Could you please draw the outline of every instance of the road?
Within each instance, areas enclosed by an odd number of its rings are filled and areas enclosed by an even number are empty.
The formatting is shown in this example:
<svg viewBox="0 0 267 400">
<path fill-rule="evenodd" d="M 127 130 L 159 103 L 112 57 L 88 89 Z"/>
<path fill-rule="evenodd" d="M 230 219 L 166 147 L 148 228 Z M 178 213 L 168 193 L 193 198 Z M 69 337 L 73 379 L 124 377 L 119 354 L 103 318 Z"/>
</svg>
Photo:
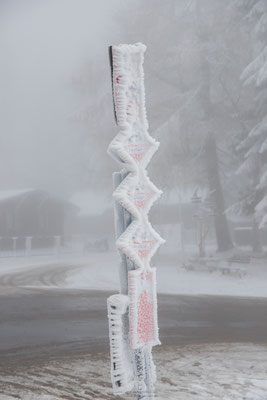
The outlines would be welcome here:
<svg viewBox="0 0 267 400">
<path fill-rule="evenodd" d="M 112 293 L 101 291 L 77 290 L 59 287 L 67 272 L 81 266 L 65 265 L 46 265 L 27 269 L 23 271 L 3 274 L 0 277 L 0 399 L 39 399 L 92 400 L 115 399 L 111 392 L 109 375 L 108 334 L 106 299 Z M 255 387 L 255 382 L 261 382 L 262 372 L 266 367 L 267 299 L 211 296 L 190 296 L 158 295 L 160 335 L 163 345 L 153 350 L 160 377 L 159 390 L 163 398 L 178 399 L 176 383 L 182 379 L 177 377 L 177 362 L 179 371 L 187 366 L 188 370 L 183 376 L 185 393 L 188 399 L 195 398 L 191 386 L 196 383 L 193 379 L 197 367 L 201 373 L 204 399 L 221 398 L 220 390 L 226 390 L 220 380 L 215 384 L 218 377 L 227 375 L 229 398 L 244 387 L 235 377 L 240 376 L 247 384 L 255 399 L 264 399 L 261 394 L 261 386 Z M 173 377 L 171 382 L 168 370 L 171 358 L 173 358 Z M 211 386 L 209 376 L 219 368 L 221 373 L 213 378 Z M 251 366 L 257 358 L 257 368 L 250 377 Z M 210 368 L 209 374 L 203 373 Z M 207 358 L 207 365 L 202 364 Z"/>
<path fill-rule="evenodd" d="M 47 359 L 65 357 L 100 350 L 108 350 L 108 327 L 107 322 L 106 299 L 111 293 L 100 291 L 96 291 L 61 289 L 53 287 L 72 266 L 66 265 L 56 268 L 50 265 L 46 267 L 29 269 L 29 271 L 3 275 L 0 279 L 0 341 L 0 367 L 9 364 L 23 364 L 29 360 L 44 358 Z M 162 344 L 197 343 L 204 341 L 209 342 L 245 342 L 262 343 L 266 341 L 267 323 L 266 313 L 267 307 L 267 299 L 213 296 L 196 296 L 158 295 L 160 336 Z"/>
</svg>

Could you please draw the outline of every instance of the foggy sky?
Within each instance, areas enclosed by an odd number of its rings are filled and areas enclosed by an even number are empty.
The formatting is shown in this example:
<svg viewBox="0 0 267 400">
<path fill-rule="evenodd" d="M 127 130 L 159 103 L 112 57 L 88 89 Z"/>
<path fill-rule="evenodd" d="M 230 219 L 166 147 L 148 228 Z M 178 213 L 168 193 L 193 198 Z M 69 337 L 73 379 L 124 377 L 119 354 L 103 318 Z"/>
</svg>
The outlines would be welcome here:
<svg viewBox="0 0 267 400">
<path fill-rule="evenodd" d="M 0 46 L 1 50 L 0 79 L 1 92 L 0 101 L 1 112 L 0 125 L 1 154 L 0 161 L 0 169 L 1 189 L 9 189 L 31 187 L 48 190 L 58 194 L 68 194 L 79 189 L 81 184 L 79 165 L 84 144 L 79 127 L 70 123 L 69 117 L 75 110 L 80 108 L 82 100 L 71 88 L 71 79 L 79 74 L 85 63 L 102 63 L 107 72 L 103 78 L 106 82 L 107 90 L 110 90 L 110 74 L 107 56 L 107 47 L 117 39 L 116 34 L 119 30 L 114 24 L 112 16 L 120 5 L 120 1 L 56 0 L 35 1 L 23 0 L 2 1 L 0 8 Z"/>
<path fill-rule="evenodd" d="M 236 85 L 240 91 L 240 73 L 249 60 L 243 61 L 241 54 L 246 54 L 246 46 L 237 43 L 231 36 L 220 44 L 220 34 L 227 37 L 221 9 L 226 10 L 231 1 L 223 3 L 218 0 L 201 0 L 200 16 L 202 21 L 197 21 L 189 13 L 194 0 L 166 0 L 162 7 L 160 1 L 120 0 L 0 0 L 0 44 L 1 52 L 0 75 L 0 152 L 0 189 L 33 188 L 42 189 L 67 197 L 82 189 L 100 190 L 111 199 L 112 185 L 111 173 L 119 168 L 106 153 L 107 146 L 117 132 L 114 122 L 108 54 L 108 46 L 120 43 L 132 43 L 141 41 L 148 45 L 144 68 L 148 117 L 152 135 L 161 141 L 160 151 L 153 158 L 149 168 L 149 173 L 153 181 L 161 188 L 171 175 L 175 187 L 188 182 L 191 190 L 190 174 L 183 170 L 177 161 L 184 154 L 179 154 L 179 138 L 191 131 L 198 134 L 200 126 L 197 114 L 201 113 L 201 99 L 188 108 L 187 118 L 184 110 L 203 85 L 201 78 L 202 71 L 200 61 L 201 52 L 206 51 L 205 55 L 216 74 L 214 63 L 218 63 L 218 72 L 225 62 L 225 75 L 231 56 L 236 66 L 223 79 L 234 94 Z M 213 14 L 219 23 L 208 45 L 200 46 L 196 39 L 195 27 L 200 23 L 205 27 L 211 24 Z M 211 90 L 222 100 L 221 83 L 213 76 Z M 225 128 L 227 118 L 223 115 L 221 126 L 216 122 L 216 129 L 222 136 L 235 126 Z M 87 114 L 87 119 L 80 123 L 73 120 L 73 116 Z M 97 188 L 97 181 L 105 174 L 105 178 Z M 166 121 L 166 128 L 156 129 Z M 231 107 L 224 113 L 231 116 Z M 185 9 L 187 13 L 186 19 L 182 14 Z M 217 103 L 216 110 L 223 110 Z M 210 50 L 211 43 L 215 51 Z"/>
</svg>

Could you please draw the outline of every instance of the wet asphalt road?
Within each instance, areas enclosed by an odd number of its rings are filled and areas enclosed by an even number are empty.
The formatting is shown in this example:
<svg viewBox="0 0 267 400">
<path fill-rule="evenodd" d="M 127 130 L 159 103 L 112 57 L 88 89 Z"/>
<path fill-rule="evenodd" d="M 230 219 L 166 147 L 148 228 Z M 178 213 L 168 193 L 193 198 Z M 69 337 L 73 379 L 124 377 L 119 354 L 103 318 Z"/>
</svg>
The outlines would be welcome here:
<svg viewBox="0 0 267 400">
<path fill-rule="evenodd" d="M 108 327 L 107 322 L 106 299 L 111 293 L 96 291 L 88 291 L 60 289 L 29 289 L 16 293 L 0 296 L 0 367 L 11 365 L 18 367 L 34 361 L 65 358 L 108 349 Z M 182 296 L 158 295 L 160 335 L 162 343 L 173 344 L 196 342 L 245 342 L 262 343 L 267 342 L 267 299 L 206 296 Z"/>
</svg>

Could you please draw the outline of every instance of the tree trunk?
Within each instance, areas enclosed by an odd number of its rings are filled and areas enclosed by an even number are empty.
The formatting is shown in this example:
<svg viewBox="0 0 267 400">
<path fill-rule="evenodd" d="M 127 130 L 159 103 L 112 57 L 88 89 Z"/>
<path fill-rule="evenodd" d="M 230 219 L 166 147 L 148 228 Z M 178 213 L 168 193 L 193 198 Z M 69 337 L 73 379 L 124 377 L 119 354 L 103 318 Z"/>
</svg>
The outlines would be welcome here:
<svg viewBox="0 0 267 400">
<path fill-rule="evenodd" d="M 252 248 L 253 252 L 262 252 L 262 246 L 259 227 L 256 218 L 255 214 L 256 212 L 255 208 L 258 203 L 259 199 L 258 196 L 260 195 L 260 191 L 256 191 L 255 201 L 253 203 L 253 210 L 252 231 Z M 253 172 L 253 188 L 255 188 L 259 185 L 260 179 L 261 161 L 260 157 L 257 157 L 255 161 L 256 162 L 256 166 Z"/>
<path fill-rule="evenodd" d="M 254 253 L 257 252 L 262 252 L 262 247 L 260 235 L 260 231 L 257 223 L 255 219 L 255 217 L 253 217 L 252 234 L 252 249 Z"/>
<path fill-rule="evenodd" d="M 217 251 L 225 251 L 233 248 L 233 244 L 231 238 L 229 230 L 228 223 L 225 213 L 225 206 L 219 171 L 218 159 L 217 155 L 216 144 L 213 134 L 208 134 L 205 145 L 205 154 L 208 182 L 212 200 L 214 205 L 214 221 L 216 234 L 217 246 Z"/>
</svg>

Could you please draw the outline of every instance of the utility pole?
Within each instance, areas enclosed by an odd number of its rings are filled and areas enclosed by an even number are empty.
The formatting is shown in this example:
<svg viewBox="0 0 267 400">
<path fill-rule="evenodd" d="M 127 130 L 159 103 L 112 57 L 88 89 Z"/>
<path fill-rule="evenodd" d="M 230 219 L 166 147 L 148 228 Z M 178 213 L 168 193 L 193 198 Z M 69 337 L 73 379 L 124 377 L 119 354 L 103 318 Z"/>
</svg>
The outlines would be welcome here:
<svg viewBox="0 0 267 400">
<path fill-rule="evenodd" d="M 148 220 L 148 213 L 150 208 L 162 192 L 150 181 L 147 174 L 146 167 L 159 145 L 148 133 L 148 124 L 146 116 L 143 63 L 146 46 L 140 43 L 132 45 L 122 45 L 110 47 L 110 59 L 112 74 L 113 97 L 116 122 L 120 130 L 109 146 L 108 152 L 122 167 L 121 171 L 114 174 L 113 179 L 115 206 L 115 213 L 116 243 L 120 256 L 120 293 L 108 298 L 108 309 L 111 363 L 111 377 L 114 394 L 121 395 L 135 388 L 138 400 L 154 399 L 155 368 L 152 358 L 152 346 L 160 344 L 158 332 L 156 284 L 156 269 L 150 266 L 150 259 L 164 241 L 152 227 Z"/>
</svg>

